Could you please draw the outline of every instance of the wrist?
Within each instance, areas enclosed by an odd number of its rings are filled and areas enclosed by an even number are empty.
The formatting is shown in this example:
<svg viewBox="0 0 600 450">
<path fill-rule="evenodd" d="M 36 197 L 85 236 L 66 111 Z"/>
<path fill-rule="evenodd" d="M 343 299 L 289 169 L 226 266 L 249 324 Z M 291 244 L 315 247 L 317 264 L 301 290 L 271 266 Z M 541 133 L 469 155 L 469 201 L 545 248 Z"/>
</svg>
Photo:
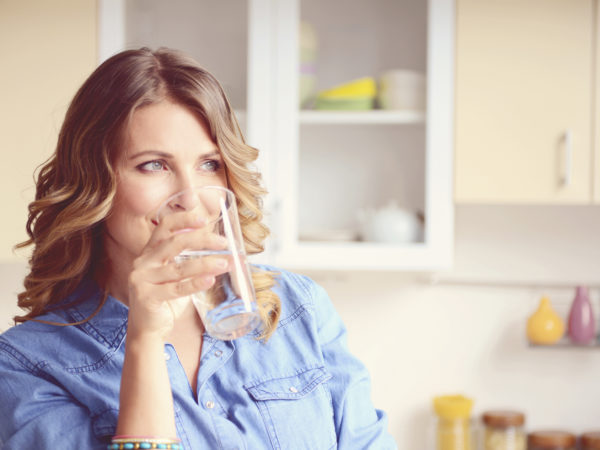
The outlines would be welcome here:
<svg viewBox="0 0 600 450">
<path fill-rule="evenodd" d="M 133 330 L 128 329 L 126 337 L 125 348 L 128 353 L 138 353 L 146 355 L 152 352 L 152 350 L 160 351 L 162 355 L 165 340 L 161 333 Z"/>
<path fill-rule="evenodd" d="M 171 330 L 173 326 L 172 314 L 149 314 L 145 311 L 130 307 L 128 317 L 127 334 L 133 336 L 131 337 L 146 339 L 160 339 L 164 341 Z"/>
<path fill-rule="evenodd" d="M 135 341 L 151 343 L 156 342 L 164 343 L 166 334 L 164 329 L 148 326 L 143 320 L 139 321 L 139 317 L 135 317 L 130 313 L 128 317 L 127 334 L 127 341 Z"/>
</svg>

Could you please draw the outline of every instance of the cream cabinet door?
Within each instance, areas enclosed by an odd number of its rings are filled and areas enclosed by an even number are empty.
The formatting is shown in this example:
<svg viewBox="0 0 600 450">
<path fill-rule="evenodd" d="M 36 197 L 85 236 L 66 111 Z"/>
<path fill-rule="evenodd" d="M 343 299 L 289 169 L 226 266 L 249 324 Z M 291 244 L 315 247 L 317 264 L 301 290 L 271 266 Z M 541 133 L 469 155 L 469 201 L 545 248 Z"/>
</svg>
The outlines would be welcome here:
<svg viewBox="0 0 600 450">
<path fill-rule="evenodd" d="M 12 247 L 27 237 L 25 230 L 28 203 L 33 200 L 35 192 L 33 177 L 34 170 L 52 153 L 66 109 L 77 89 L 94 68 L 97 60 L 96 15 L 96 1 L 66 0 L 58 2 L 41 1 L 1 0 L 0 5 L 0 55 L 2 62 L 0 73 L 0 143 L 5 160 L 5 169 L 0 181 L 3 203 L 2 232 L 0 236 L 0 263 L 23 260 L 13 254 Z"/>
<path fill-rule="evenodd" d="M 510 203 L 582 203 L 592 201 L 592 122 L 591 117 L 593 101 L 593 0 L 457 0 L 457 51 L 455 163 L 455 198 L 457 202 Z"/>
<path fill-rule="evenodd" d="M 596 6 L 596 23 L 595 30 L 596 34 L 595 39 L 596 44 L 595 47 L 596 51 L 595 60 L 595 94 L 594 123 L 595 139 L 594 146 L 595 150 L 594 165 L 594 203 L 600 204 L 600 2 L 598 2 Z"/>
</svg>

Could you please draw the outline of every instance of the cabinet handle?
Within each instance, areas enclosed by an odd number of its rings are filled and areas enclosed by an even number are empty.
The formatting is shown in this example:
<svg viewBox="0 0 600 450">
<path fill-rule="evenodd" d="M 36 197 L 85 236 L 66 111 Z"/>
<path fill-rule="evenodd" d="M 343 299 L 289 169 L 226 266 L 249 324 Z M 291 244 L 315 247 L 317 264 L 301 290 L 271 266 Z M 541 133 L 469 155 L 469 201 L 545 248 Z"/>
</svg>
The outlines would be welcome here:
<svg viewBox="0 0 600 450">
<path fill-rule="evenodd" d="M 564 147 L 564 156 L 563 173 L 561 179 L 561 184 L 564 188 L 570 186 L 572 178 L 572 134 L 571 130 L 566 130 L 563 137 Z"/>
</svg>

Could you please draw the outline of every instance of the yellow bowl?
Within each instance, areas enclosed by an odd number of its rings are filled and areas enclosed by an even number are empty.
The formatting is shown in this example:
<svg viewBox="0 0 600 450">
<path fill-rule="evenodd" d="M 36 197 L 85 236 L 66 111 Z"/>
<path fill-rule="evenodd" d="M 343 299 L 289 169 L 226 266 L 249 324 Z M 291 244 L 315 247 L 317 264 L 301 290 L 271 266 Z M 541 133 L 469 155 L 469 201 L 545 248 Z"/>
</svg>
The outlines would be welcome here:
<svg viewBox="0 0 600 450">
<path fill-rule="evenodd" d="M 373 109 L 374 105 L 374 97 L 350 97 L 328 98 L 317 97 L 315 104 L 315 109 L 320 110 L 337 110 L 339 111 L 346 110 L 350 111 L 369 110 Z"/>
</svg>

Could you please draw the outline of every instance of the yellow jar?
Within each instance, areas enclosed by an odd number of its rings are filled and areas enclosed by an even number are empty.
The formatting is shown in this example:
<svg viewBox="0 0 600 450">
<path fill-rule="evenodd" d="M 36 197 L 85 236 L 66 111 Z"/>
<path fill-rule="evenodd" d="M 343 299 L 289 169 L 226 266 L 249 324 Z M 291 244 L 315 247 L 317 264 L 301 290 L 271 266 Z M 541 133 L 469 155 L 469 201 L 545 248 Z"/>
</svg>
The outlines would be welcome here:
<svg viewBox="0 0 600 450">
<path fill-rule="evenodd" d="M 436 437 L 436 450 L 475 450 L 471 429 L 471 411 L 473 404 L 473 400 L 459 395 L 441 396 L 434 398 L 433 404 L 435 412 L 437 416 Z"/>
</svg>

